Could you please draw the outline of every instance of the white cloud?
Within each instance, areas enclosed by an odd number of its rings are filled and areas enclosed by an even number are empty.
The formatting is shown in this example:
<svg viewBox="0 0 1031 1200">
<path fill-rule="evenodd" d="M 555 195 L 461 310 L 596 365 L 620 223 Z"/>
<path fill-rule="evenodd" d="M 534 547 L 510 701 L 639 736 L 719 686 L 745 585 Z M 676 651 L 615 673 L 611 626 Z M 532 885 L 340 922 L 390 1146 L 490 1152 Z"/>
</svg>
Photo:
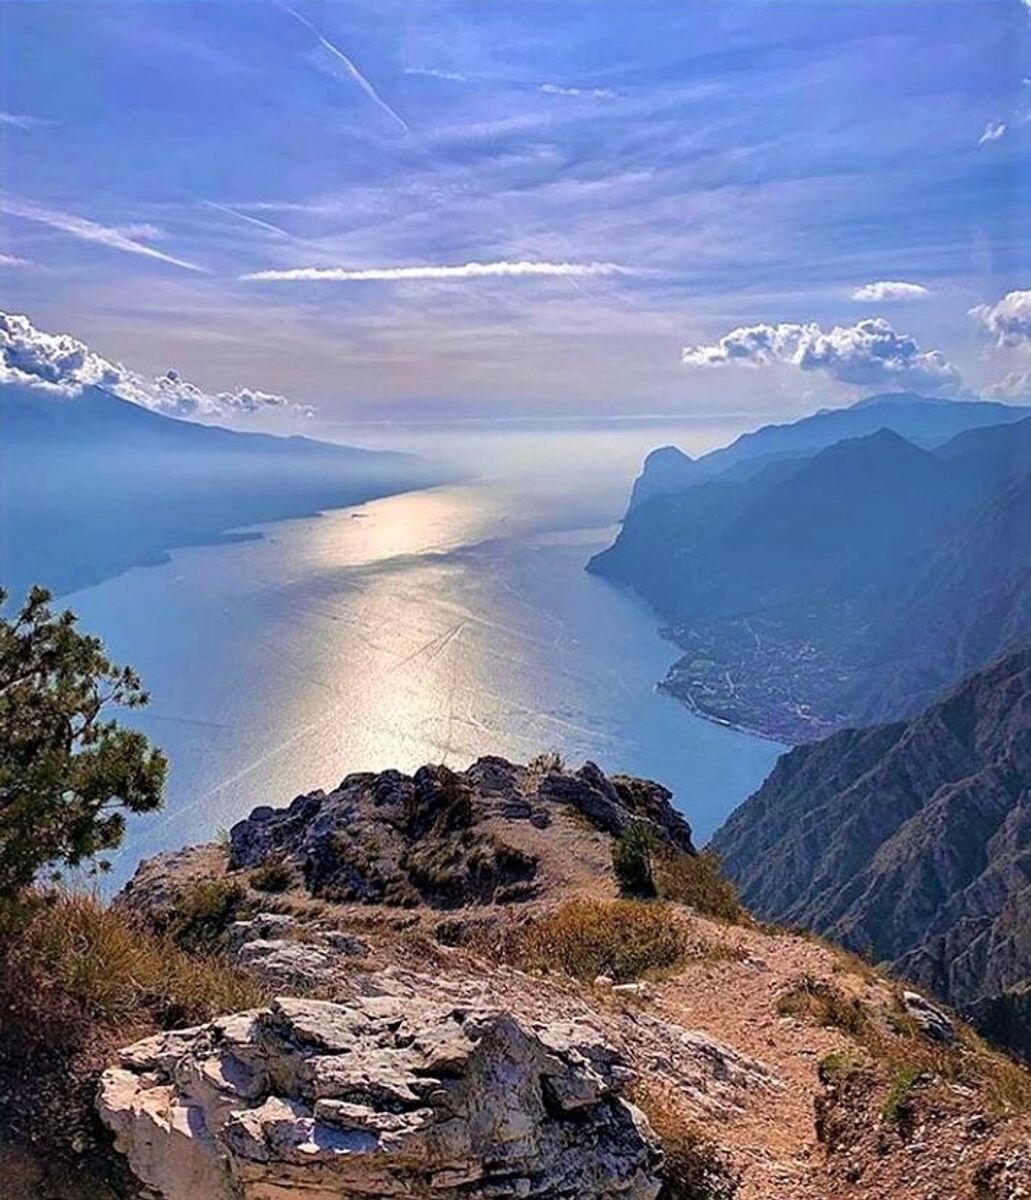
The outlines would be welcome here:
<svg viewBox="0 0 1031 1200">
<path fill-rule="evenodd" d="M 174 370 L 151 380 L 97 354 L 71 335 L 47 333 L 34 327 L 26 316 L 0 312 L 0 386 L 13 385 L 46 393 L 56 398 L 75 399 L 88 387 L 97 386 L 149 409 L 180 417 L 212 418 L 251 414 L 272 409 L 288 410 L 297 415 L 310 416 L 311 407 L 293 404 L 284 397 L 247 388 L 227 392 L 209 393 L 184 379 Z"/>
<path fill-rule="evenodd" d="M 982 304 L 971 309 L 970 313 L 992 334 L 998 347 L 1013 346 L 1031 347 L 1031 290 L 1013 290 L 993 305 Z"/>
<path fill-rule="evenodd" d="M 17 256 L 0 253 L 0 268 L 18 268 L 28 266 L 29 264 L 28 260 Z"/>
<path fill-rule="evenodd" d="M 921 285 L 908 282 L 884 280 L 872 282 L 856 288 L 852 293 L 852 300 L 864 302 L 888 302 L 918 299 L 929 295 L 929 289 Z"/>
<path fill-rule="evenodd" d="M 427 265 L 360 269 L 338 268 L 301 268 L 259 271 L 241 276 L 245 281 L 319 281 L 342 282 L 444 280 L 465 279 L 529 277 L 577 277 L 633 274 L 631 270 L 609 262 L 576 263 L 562 262 L 501 261 L 485 263 L 473 262 L 460 265 Z"/>
<path fill-rule="evenodd" d="M 1001 400 L 1031 400 L 1031 370 L 1011 371 L 999 382 L 985 389 L 984 395 Z"/>
<path fill-rule="evenodd" d="M 601 88 L 582 88 L 558 85 L 550 83 L 544 83 L 539 86 L 540 91 L 547 94 L 575 98 L 585 98 L 614 99 L 616 94 L 613 90 Z"/>
<path fill-rule="evenodd" d="M 690 366 L 715 367 L 735 363 L 754 367 L 787 363 L 805 371 L 820 370 L 838 381 L 859 386 L 901 386 L 954 391 L 964 389 L 959 373 L 938 351 L 923 352 L 912 337 L 896 332 L 884 318 L 872 318 L 847 326 L 835 326 L 826 332 L 816 323 L 763 324 L 735 329 L 713 344 L 685 347 L 682 360 Z"/>
<path fill-rule="evenodd" d="M 137 240 L 130 230 L 108 227 L 70 213 L 45 208 L 32 202 L 10 194 L 0 194 L 0 211 L 14 217 L 44 225 L 84 241 L 100 244 L 112 249 L 154 259 L 192 271 L 205 271 L 203 267 L 165 253 Z"/>
<path fill-rule="evenodd" d="M 978 140 L 978 145 L 997 141 L 1003 137 L 1007 131 L 1007 124 L 1002 121 L 990 121 L 986 126 L 981 136 Z"/>
</svg>

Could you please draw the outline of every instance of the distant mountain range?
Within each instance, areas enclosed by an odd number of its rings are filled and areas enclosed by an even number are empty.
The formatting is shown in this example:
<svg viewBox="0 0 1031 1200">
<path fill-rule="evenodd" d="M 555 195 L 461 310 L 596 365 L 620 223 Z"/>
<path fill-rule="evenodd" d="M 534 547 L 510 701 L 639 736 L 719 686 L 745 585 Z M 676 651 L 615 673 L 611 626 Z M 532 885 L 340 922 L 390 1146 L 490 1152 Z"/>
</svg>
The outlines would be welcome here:
<svg viewBox="0 0 1031 1200">
<path fill-rule="evenodd" d="M 633 508 L 654 495 L 676 492 L 716 476 L 743 478 L 776 461 L 812 454 L 841 440 L 866 436 L 886 427 L 921 447 L 934 447 L 967 430 L 1009 423 L 1031 414 L 1031 409 L 989 401 L 957 402 L 910 393 L 886 393 L 868 397 L 847 408 L 820 411 L 791 423 L 768 425 L 742 435 L 731 444 L 694 459 L 671 445 L 654 450 L 645 460 L 643 471 L 633 486 L 629 508 Z"/>
<path fill-rule="evenodd" d="M 963 682 L 955 691 L 910 721 L 843 731 L 785 754 L 760 790 L 733 813 L 711 841 L 750 909 L 768 920 L 808 927 L 861 952 L 972 1014 L 985 1031 L 1031 1057 L 1031 648 L 1025 648 Z"/>
<path fill-rule="evenodd" d="M 76 397 L 57 397 L 37 387 L 0 386 L 0 583 L 16 594 L 37 581 L 60 593 L 100 581 L 131 566 L 162 561 L 171 548 L 213 541 L 240 527 L 350 504 L 444 481 L 449 472 L 412 456 L 356 449 L 298 437 L 286 438 L 234 431 L 167 417 L 125 400 L 99 387 L 87 387 Z"/>
<path fill-rule="evenodd" d="M 632 587 L 656 609 L 684 654 L 662 685 L 705 715 L 789 741 L 808 740 L 846 724 L 912 715 L 946 687 L 1031 633 L 1031 410 L 894 395 L 753 434 L 688 466 L 694 482 L 641 499 L 643 481 L 670 486 L 674 459 L 667 451 L 649 461 L 615 544 L 591 560 L 588 570 Z M 889 425 L 811 449 L 837 431 L 865 425 L 872 417 L 919 433 L 920 445 Z M 1006 423 L 987 424 L 1002 409 Z"/>
</svg>

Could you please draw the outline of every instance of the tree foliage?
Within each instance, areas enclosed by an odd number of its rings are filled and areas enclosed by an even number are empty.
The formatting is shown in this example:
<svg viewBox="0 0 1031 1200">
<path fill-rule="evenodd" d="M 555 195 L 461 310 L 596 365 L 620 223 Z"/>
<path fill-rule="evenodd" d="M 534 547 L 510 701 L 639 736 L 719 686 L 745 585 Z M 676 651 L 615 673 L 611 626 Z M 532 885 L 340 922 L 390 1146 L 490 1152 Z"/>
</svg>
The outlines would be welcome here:
<svg viewBox="0 0 1031 1200">
<path fill-rule="evenodd" d="M 113 708 L 137 709 L 149 701 L 134 670 L 111 663 L 99 638 L 79 632 L 73 612 L 52 613 L 50 595 L 44 588 L 34 587 L 12 619 L 0 617 L 0 896 L 11 896 L 32 883 L 43 871 L 56 872 L 62 865 L 77 866 L 120 844 L 125 830 L 125 812 L 144 813 L 160 807 L 168 760 L 142 733 L 124 727 L 109 714 Z M 7 601 L 7 593 L 0 589 L 0 607 Z"/>
</svg>

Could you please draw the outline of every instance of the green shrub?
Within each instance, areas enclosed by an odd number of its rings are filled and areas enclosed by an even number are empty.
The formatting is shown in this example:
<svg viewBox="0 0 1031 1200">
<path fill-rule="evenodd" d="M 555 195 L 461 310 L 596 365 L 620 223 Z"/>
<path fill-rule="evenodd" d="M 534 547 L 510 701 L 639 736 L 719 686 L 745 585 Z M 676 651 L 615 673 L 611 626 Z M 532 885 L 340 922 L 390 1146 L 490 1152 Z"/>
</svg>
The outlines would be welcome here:
<svg viewBox="0 0 1031 1200">
<path fill-rule="evenodd" d="M 652 830 L 641 823 L 634 823 L 623 833 L 614 839 L 611 850 L 613 869 L 620 894 L 630 898 L 649 899 L 658 895 L 652 871 L 659 851 L 659 842 Z"/>
<path fill-rule="evenodd" d="M 229 924 L 250 914 L 254 906 L 248 902 L 246 888 L 237 879 L 217 878 L 198 881 L 187 888 L 177 897 L 174 917 L 168 931 L 176 943 L 188 951 L 209 953 L 222 948 Z"/>
<path fill-rule="evenodd" d="M 256 890 L 268 893 L 281 893 L 290 889 L 296 881 L 296 873 L 292 864 L 284 858 L 272 858 L 250 872 L 248 879 L 251 886 Z"/>
<path fill-rule="evenodd" d="M 897 1124 L 904 1122 L 910 1110 L 910 1097 L 914 1087 L 923 1075 L 923 1071 L 917 1065 L 906 1065 L 899 1068 L 894 1075 L 881 1114 L 884 1120 Z"/>
</svg>

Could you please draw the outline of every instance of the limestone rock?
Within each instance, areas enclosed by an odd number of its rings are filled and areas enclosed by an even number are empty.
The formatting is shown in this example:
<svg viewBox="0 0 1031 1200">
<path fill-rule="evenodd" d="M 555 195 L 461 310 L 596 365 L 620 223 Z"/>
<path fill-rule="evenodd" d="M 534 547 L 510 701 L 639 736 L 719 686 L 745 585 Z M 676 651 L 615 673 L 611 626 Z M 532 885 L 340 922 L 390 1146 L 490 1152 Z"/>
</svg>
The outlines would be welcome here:
<svg viewBox="0 0 1031 1200">
<path fill-rule="evenodd" d="M 655 1200 L 661 1157 L 644 1117 L 617 1094 L 628 1073 L 618 1056 L 591 1031 L 569 1021 L 538 1030 L 509 1012 L 382 994 L 340 1003 L 283 997 L 269 1007 L 151 1038 L 128 1048 L 102 1077 L 97 1108 L 139 1180 L 165 1200 L 268 1200 L 341 1200 L 345 1197 L 394 1197 L 412 1200 L 499 1200 L 503 1197 Z"/>
<path fill-rule="evenodd" d="M 950 1044 L 956 1040 L 956 1032 L 953 1023 L 942 1010 L 917 993 L 908 990 L 902 992 L 902 1003 L 906 1012 L 916 1023 L 924 1035 L 932 1040 Z"/>
</svg>

